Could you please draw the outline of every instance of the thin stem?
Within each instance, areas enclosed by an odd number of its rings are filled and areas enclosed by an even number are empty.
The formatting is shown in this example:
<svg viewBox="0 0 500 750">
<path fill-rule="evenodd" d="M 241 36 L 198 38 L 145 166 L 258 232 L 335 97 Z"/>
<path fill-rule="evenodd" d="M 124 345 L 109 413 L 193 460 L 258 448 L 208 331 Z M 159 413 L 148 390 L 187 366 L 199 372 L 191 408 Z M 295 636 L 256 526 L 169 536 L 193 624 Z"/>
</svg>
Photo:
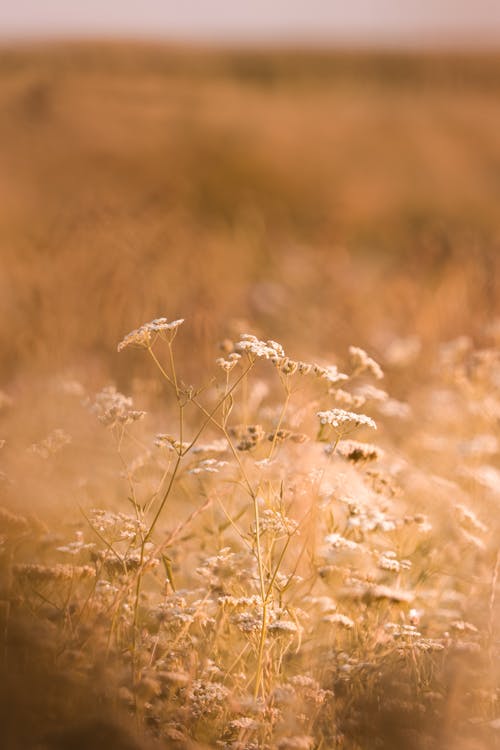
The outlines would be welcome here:
<svg viewBox="0 0 500 750">
<path fill-rule="evenodd" d="M 178 456 L 171 475 L 169 482 L 162 499 L 160 505 L 146 534 L 144 538 L 144 544 L 148 541 L 152 534 L 170 493 L 182 459 L 182 454 L 178 455 Z"/>
<path fill-rule="evenodd" d="M 257 666 L 254 690 L 254 699 L 258 698 L 262 680 L 263 672 L 263 666 L 265 642 L 267 633 L 267 617 L 268 603 L 266 598 L 263 601 L 262 622 L 258 648 Z"/>
<path fill-rule="evenodd" d="M 276 428 L 274 434 L 272 442 L 270 451 L 268 457 L 268 461 L 272 458 L 277 442 L 278 433 L 281 428 L 290 399 L 291 394 L 289 387 L 285 384 L 286 393 L 286 397 L 282 407 Z"/>
</svg>

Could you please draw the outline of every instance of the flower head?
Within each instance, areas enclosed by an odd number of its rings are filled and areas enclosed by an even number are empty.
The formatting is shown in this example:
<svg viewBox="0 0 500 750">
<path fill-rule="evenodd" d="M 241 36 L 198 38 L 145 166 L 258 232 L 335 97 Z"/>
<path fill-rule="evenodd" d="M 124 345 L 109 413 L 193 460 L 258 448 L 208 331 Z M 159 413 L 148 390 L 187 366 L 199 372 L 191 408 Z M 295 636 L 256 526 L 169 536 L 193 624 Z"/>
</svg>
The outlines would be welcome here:
<svg viewBox="0 0 500 750">
<path fill-rule="evenodd" d="M 321 411 L 317 413 L 321 425 L 330 425 L 339 433 L 345 432 L 347 429 L 360 426 L 366 426 L 376 430 L 376 424 L 374 420 L 366 415 L 336 408 L 331 410 Z"/>
<path fill-rule="evenodd" d="M 121 351 L 129 346 L 149 347 L 158 336 L 165 338 L 170 341 L 172 341 L 179 327 L 184 321 L 184 319 L 179 319 L 174 321 L 168 322 L 167 318 L 162 317 L 153 320 L 128 333 L 117 346 L 117 350 Z"/>
</svg>

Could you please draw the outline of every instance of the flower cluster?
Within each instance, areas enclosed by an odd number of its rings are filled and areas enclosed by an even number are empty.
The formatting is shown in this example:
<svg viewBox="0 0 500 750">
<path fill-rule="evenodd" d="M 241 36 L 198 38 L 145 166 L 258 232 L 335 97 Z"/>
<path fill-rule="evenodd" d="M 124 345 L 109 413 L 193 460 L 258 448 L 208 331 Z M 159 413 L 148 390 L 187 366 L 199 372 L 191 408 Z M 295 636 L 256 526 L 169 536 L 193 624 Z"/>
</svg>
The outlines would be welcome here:
<svg viewBox="0 0 500 750">
<path fill-rule="evenodd" d="M 283 347 L 277 342 L 272 340 L 264 341 L 260 340 L 255 336 L 251 334 L 242 334 L 240 341 L 236 343 L 235 348 L 236 352 L 244 352 L 257 358 L 262 358 L 277 362 L 286 356 Z"/>
<path fill-rule="evenodd" d="M 145 416 L 146 412 L 132 409 L 133 405 L 132 398 L 126 396 L 121 393 L 113 386 L 108 386 L 96 395 L 94 403 L 91 406 L 91 411 L 96 414 L 98 420 L 106 426 L 112 428 L 121 425 L 123 426 L 132 423 L 141 419 Z"/>
<path fill-rule="evenodd" d="M 184 321 L 184 319 L 179 319 L 174 321 L 168 322 L 167 318 L 162 317 L 153 320 L 128 333 L 116 347 L 119 352 L 130 346 L 150 347 L 156 338 L 161 335 L 168 340 L 172 341 L 179 327 Z"/>
<path fill-rule="evenodd" d="M 358 347 L 350 346 L 349 349 L 350 361 L 353 368 L 353 374 L 358 374 L 369 373 L 377 379 L 383 379 L 384 374 L 379 364 L 373 359 L 362 349 Z"/>
<path fill-rule="evenodd" d="M 352 427 L 366 426 L 376 430 L 376 424 L 373 419 L 366 415 L 340 409 L 336 408 L 331 410 L 321 411 L 317 413 L 321 425 L 331 425 L 337 432 L 341 433 Z"/>
<path fill-rule="evenodd" d="M 337 452 L 346 459 L 354 463 L 377 460 L 384 454 L 381 448 L 369 443 L 365 443 L 348 439 L 350 440 L 342 440 L 338 443 Z"/>
</svg>

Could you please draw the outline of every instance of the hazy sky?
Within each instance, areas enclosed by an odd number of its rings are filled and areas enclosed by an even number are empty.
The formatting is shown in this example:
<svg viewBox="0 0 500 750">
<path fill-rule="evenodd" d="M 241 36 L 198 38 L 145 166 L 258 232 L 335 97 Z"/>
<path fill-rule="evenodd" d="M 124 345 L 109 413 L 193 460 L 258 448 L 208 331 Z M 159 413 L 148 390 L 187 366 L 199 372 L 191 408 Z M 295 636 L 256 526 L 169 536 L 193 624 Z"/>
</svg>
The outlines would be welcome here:
<svg viewBox="0 0 500 750">
<path fill-rule="evenodd" d="M 396 43 L 408 40 L 420 43 L 438 41 L 452 44 L 464 39 L 481 39 L 500 46 L 500 0 L 342 0 L 196 0 L 47 0 L 0 0 L 0 37 L 7 38 L 22 36 L 109 35 L 148 36 L 191 39 L 201 38 L 235 40 L 339 39 Z"/>
</svg>

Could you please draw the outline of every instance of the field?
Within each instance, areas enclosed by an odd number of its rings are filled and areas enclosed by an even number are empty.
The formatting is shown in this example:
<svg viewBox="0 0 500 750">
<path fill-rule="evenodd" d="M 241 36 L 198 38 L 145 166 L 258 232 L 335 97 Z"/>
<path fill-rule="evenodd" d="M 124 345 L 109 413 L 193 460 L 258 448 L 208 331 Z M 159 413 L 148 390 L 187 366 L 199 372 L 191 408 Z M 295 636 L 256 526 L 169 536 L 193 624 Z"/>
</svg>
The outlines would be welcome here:
<svg viewBox="0 0 500 750">
<path fill-rule="evenodd" d="M 0 50 L 0 474 L 0 724 L 5 750 L 188 748 L 308 750 L 488 750 L 500 746 L 499 586 L 500 406 L 500 55 L 207 49 L 104 42 L 5 47 Z"/>
</svg>

